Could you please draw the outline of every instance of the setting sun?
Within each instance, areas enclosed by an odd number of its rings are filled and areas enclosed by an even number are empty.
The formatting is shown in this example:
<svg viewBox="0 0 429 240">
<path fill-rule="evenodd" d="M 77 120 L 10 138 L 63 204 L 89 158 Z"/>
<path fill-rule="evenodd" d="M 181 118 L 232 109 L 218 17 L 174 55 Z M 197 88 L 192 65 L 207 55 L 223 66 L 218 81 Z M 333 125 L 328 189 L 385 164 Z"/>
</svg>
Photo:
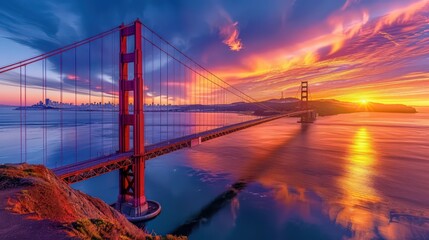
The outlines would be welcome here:
<svg viewBox="0 0 429 240">
<path fill-rule="evenodd" d="M 369 102 L 365 99 L 361 99 L 363 100 L 360 100 L 360 103 L 364 105 L 365 105 Z"/>
</svg>

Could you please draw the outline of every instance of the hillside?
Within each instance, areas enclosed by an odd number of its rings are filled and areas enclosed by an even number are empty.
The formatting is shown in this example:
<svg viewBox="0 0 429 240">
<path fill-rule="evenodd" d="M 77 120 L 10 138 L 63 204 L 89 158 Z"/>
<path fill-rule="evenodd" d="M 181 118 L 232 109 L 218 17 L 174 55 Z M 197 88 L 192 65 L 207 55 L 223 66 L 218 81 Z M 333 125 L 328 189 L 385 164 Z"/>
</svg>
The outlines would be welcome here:
<svg viewBox="0 0 429 240">
<path fill-rule="evenodd" d="M 316 110 L 320 116 L 332 115 L 345 113 L 362 112 L 377 112 L 400 113 L 417 113 L 416 109 L 412 107 L 400 104 L 388 104 L 374 103 L 370 102 L 365 104 L 345 102 L 334 100 L 319 100 L 315 101 L 311 101 L 310 104 Z"/>
<path fill-rule="evenodd" d="M 70 187 L 58 178 L 49 170 L 43 166 L 37 166 L 25 164 L 17 165 L 0 165 L 0 237 L 7 239 L 120 239 L 161 239 L 147 234 L 128 221 L 124 216 L 99 199 L 87 195 Z M 168 239 L 175 239 L 169 235 Z"/>
<path fill-rule="evenodd" d="M 314 101 L 309 101 L 309 107 L 314 108 L 319 115 L 322 116 L 334 115 L 338 114 L 360 112 L 378 112 L 401 113 L 417 113 L 416 109 L 412 107 L 400 104 L 388 104 L 374 103 L 370 102 L 365 104 L 346 102 L 335 100 L 316 100 Z M 271 99 L 259 103 L 269 107 L 274 110 L 281 111 L 292 111 L 300 108 L 300 101 L 297 99 L 294 100 L 289 98 L 284 101 Z M 267 115 L 271 114 L 266 111 L 261 109 L 260 105 L 247 103 L 238 103 L 225 106 L 223 110 L 230 111 L 254 111 L 256 115 Z"/>
</svg>

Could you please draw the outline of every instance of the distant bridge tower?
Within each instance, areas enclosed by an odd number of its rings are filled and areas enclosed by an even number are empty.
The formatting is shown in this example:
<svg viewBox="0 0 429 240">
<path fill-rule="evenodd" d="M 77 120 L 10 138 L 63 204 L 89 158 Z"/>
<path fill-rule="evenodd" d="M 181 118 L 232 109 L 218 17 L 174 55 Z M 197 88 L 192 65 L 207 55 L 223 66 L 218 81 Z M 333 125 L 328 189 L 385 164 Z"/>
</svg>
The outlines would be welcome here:
<svg viewBox="0 0 429 240">
<path fill-rule="evenodd" d="M 119 74 L 119 152 L 123 153 L 131 151 L 130 143 L 131 139 L 130 134 L 130 128 L 132 125 L 133 143 L 133 164 L 126 168 L 120 169 L 119 182 L 119 195 L 117 205 L 117 209 L 127 216 L 130 221 L 143 221 L 154 217 L 159 214 L 161 208 L 159 204 L 153 201 L 147 201 L 144 192 L 145 161 L 144 156 L 145 152 L 144 143 L 144 120 L 143 103 L 144 87 L 142 70 L 142 35 L 141 31 L 142 25 L 138 18 L 133 25 L 122 28 L 120 32 L 120 47 Z M 134 52 L 127 52 L 127 38 L 133 38 L 134 48 Z M 133 64 L 133 78 L 129 80 L 128 71 L 129 64 Z M 129 105 L 131 95 L 133 99 L 133 112 L 129 113 Z"/>
<path fill-rule="evenodd" d="M 309 109 L 308 99 L 309 97 L 308 85 L 308 81 L 302 81 L 301 84 L 301 96 L 300 107 L 302 111 L 306 111 L 306 113 L 303 113 L 301 116 L 301 120 L 298 122 L 303 123 L 312 123 L 315 121 L 316 117 L 316 113 L 312 110 Z"/>
<path fill-rule="evenodd" d="M 301 84 L 301 110 L 308 110 L 308 82 L 306 81 L 302 81 Z"/>
</svg>

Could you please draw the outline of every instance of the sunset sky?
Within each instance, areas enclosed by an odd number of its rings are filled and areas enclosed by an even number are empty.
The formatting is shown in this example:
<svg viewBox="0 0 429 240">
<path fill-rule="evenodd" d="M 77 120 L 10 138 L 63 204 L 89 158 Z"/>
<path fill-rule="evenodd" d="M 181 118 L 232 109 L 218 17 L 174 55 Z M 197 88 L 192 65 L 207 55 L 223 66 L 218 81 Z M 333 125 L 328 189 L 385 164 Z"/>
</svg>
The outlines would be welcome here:
<svg viewBox="0 0 429 240">
<path fill-rule="evenodd" d="M 386 103 L 402 103 L 415 106 L 429 106 L 429 0 L 240 0 L 230 1 L 226 0 L 144 1 L 115 1 L 111 0 L 89 1 L 0 1 L 0 66 L 10 64 L 82 39 L 123 23 L 127 23 L 139 18 L 146 25 L 155 30 L 187 54 L 219 76 L 259 100 L 280 98 L 282 90 L 288 96 L 295 96 L 300 80 L 309 80 L 312 99 L 334 99 L 357 102 L 362 100 Z"/>
</svg>

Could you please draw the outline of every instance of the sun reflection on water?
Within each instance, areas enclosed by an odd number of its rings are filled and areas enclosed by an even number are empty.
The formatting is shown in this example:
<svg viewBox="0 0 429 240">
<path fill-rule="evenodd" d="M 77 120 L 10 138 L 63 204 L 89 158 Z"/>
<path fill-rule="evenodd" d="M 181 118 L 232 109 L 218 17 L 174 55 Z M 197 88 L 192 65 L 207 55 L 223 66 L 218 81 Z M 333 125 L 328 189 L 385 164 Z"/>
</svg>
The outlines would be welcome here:
<svg viewBox="0 0 429 240">
<path fill-rule="evenodd" d="M 356 133 L 354 137 L 352 145 L 350 146 L 349 153 L 347 157 L 348 162 L 347 169 L 347 175 L 348 181 L 345 181 L 349 188 L 349 189 L 360 192 L 368 196 L 375 196 L 377 195 L 372 187 L 372 179 L 374 168 L 375 163 L 376 165 L 376 152 L 373 147 L 372 139 L 370 134 L 366 128 L 360 128 Z"/>
<path fill-rule="evenodd" d="M 356 132 L 349 148 L 346 158 L 346 167 L 344 176 L 339 180 L 339 184 L 344 193 L 339 201 L 344 208 L 340 211 L 336 217 L 337 222 L 344 226 L 349 226 L 355 234 L 355 238 L 362 239 L 375 237 L 372 230 L 381 219 L 376 219 L 383 216 L 378 216 L 371 210 L 374 206 L 383 201 L 373 186 L 376 173 L 375 166 L 377 163 L 377 153 L 374 148 L 371 133 L 365 127 L 361 127 Z"/>
</svg>

